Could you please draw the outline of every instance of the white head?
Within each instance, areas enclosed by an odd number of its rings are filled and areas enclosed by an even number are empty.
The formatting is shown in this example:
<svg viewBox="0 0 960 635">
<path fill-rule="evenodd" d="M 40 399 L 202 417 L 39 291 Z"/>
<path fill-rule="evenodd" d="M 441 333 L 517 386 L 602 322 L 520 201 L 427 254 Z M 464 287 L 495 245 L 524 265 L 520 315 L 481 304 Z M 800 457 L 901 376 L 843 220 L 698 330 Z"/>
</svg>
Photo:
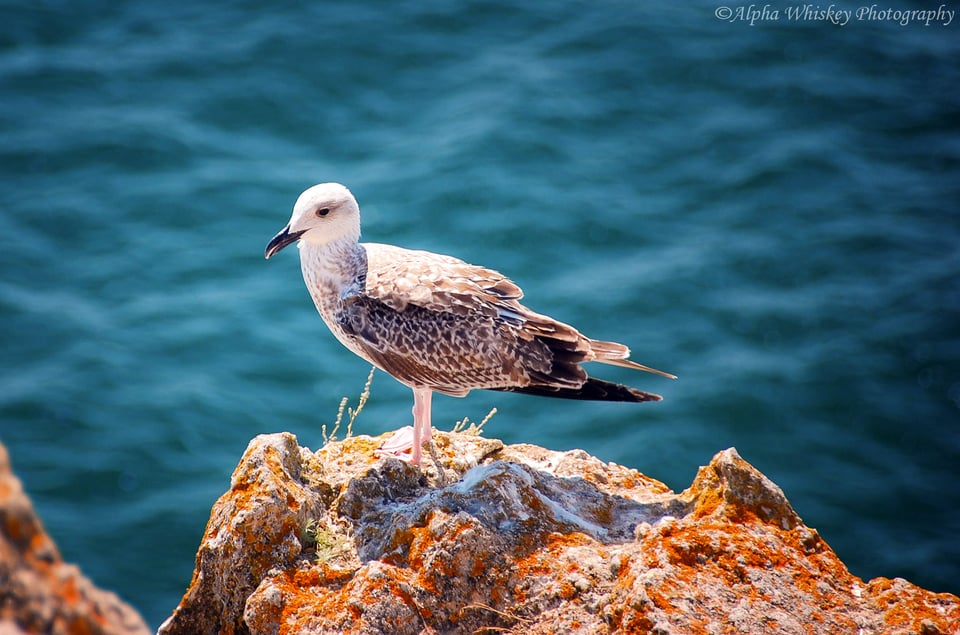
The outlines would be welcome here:
<svg viewBox="0 0 960 635">
<path fill-rule="evenodd" d="M 334 242 L 346 240 L 354 242 L 358 241 L 360 236 L 360 220 L 359 207 L 352 193 L 343 185 L 336 183 L 322 183 L 305 190 L 296 201 L 291 218 L 287 226 L 268 243 L 265 253 L 267 259 L 288 245 L 298 240 L 320 246 Z"/>
</svg>

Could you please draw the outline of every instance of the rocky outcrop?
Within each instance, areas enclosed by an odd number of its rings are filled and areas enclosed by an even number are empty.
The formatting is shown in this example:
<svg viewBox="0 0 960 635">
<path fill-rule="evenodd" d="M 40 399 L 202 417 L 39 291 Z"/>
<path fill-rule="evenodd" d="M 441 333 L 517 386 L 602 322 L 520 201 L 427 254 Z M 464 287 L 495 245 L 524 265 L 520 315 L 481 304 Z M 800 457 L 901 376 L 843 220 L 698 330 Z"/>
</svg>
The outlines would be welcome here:
<svg viewBox="0 0 960 635">
<path fill-rule="evenodd" d="M 928 635 L 959 632 L 960 598 L 926 591 L 898 578 L 864 581 L 852 575 L 815 530 L 805 526 L 779 488 L 730 449 L 717 454 L 680 495 L 636 470 L 603 462 L 580 451 L 554 452 L 530 445 L 507 445 L 474 435 L 435 433 L 442 475 L 428 459 L 423 470 L 393 458 L 373 458 L 379 440 L 361 436 L 330 444 L 315 453 L 300 447 L 290 433 L 254 438 L 233 474 L 230 489 L 215 504 L 197 555 L 194 577 L 179 606 L 161 628 L 163 634 L 452 633 L 914 633 Z"/>
<path fill-rule="evenodd" d="M 55 544 L 45 531 L 17 477 L 12 473 L 8 453 L 0 443 L 0 634 L 15 635 L 22 633 L 39 633 L 51 635 L 139 635 L 151 632 L 138 613 L 114 594 L 98 589 L 75 566 L 63 562 Z"/>
</svg>

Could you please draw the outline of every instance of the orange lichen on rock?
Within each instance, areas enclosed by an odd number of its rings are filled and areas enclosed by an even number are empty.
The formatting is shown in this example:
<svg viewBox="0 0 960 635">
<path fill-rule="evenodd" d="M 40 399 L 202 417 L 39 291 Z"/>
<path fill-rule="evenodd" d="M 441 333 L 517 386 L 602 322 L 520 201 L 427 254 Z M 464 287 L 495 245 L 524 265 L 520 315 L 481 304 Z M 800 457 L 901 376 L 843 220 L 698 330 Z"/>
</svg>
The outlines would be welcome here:
<svg viewBox="0 0 960 635">
<path fill-rule="evenodd" d="M 233 487 L 216 503 L 199 551 L 193 583 L 160 633 L 235 633 L 268 634 L 351 633 L 597 633 L 885 632 L 954 633 L 960 620 L 960 598 L 927 592 L 901 580 L 864 582 L 851 574 L 816 531 L 805 526 L 780 489 L 730 449 L 717 454 L 680 496 L 636 470 L 602 462 L 581 451 L 555 452 L 529 445 L 509 446 L 474 435 L 435 433 L 441 464 L 417 468 L 394 458 L 372 458 L 377 441 L 364 436 L 329 444 L 315 454 L 297 447 L 292 435 L 268 435 L 254 439 L 234 473 Z"/>
<path fill-rule="evenodd" d="M 140 635 L 150 632 L 139 614 L 114 594 L 97 588 L 73 565 L 63 562 L 55 544 L 45 530 L 19 480 L 12 472 L 6 448 L 0 443 L 0 633 L 42 633 L 54 635 Z"/>
<path fill-rule="evenodd" d="M 960 607 L 957 602 L 957 596 L 945 593 L 932 593 L 901 579 L 876 578 L 868 583 L 862 592 L 865 599 L 884 614 L 884 629 L 889 632 L 915 632 L 924 635 L 933 635 L 937 633 L 949 633 L 954 634 L 960 632 Z M 952 625 L 953 630 L 942 630 L 941 623 Z"/>
</svg>

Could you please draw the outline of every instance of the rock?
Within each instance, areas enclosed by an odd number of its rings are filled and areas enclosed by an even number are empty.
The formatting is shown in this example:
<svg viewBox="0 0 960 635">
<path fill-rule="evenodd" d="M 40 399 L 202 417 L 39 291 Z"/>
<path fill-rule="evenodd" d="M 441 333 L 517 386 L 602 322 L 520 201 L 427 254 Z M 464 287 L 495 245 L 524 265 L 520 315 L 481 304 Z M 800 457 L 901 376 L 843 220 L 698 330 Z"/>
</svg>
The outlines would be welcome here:
<svg viewBox="0 0 960 635">
<path fill-rule="evenodd" d="M 195 575 L 179 606 L 159 630 L 161 634 L 468 633 L 734 633 L 745 632 L 958 634 L 960 597 L 926 591 L 905 581 L 879 578 L 866 583 L 851 574 L 816 531 L 805 526 L 780 489 L 730 449 L 719 453 L 680 495 L 636 470 L 600 461 L 582 451 L 556 452 L 529 445 L 509 446 L 473 435 L 435 433 L 442 475 L 428 459 L 421 470 L 394 458 L 373 458 L 380 440 L 361 436 L 330 444 L 313 454 L 288 433 L 255 437 L 234 472 L 231 487 L 215 504 L 198 553 Z"/>
<path fill-rule="evenodd" d="M 56 546 L 44 529 L 18 479 L 12 472 L 7 449 L 0 443 L 0 634 L 40 633 L 54 635 L 92 634 L 101 635 L 138 635 L 150 632 L 140 615 L 113 593 L 100 590 L 73 565 L 63 562 Z"/>
</svg>

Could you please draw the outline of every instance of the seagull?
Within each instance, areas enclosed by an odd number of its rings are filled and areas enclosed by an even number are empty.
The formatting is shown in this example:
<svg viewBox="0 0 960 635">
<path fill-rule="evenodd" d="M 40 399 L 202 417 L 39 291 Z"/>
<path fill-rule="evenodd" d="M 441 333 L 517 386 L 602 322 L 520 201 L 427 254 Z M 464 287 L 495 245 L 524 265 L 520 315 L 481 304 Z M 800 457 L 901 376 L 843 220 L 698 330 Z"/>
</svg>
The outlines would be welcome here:
<svg viewBox="0 0 960 635">
<path fill-rule="evenodd" d="M 588 376 L 580 364 L 592 361 L 658 374 L 675 380 L 676 376 L 629 360 L 630 348 L 617 342 L 589 339 L 573 327 L 521 305 L 522 290 L 502 273 L 445 255 L 375 243 L 361 243 L 360 208 L 353 194 L 340 183 L 321 183 L 306 190 L 298 197 L 288 224 L 266 244 L 265 259 L 269 259 L 285 247 L 298 241 L 303 279 L 317 309 L 330 331 L 346 348 L 413 390 L 413 426 L 400 429 L 380 449 L 380 453 L 397 456 L 419 466 L 423 444 L 431 440 L 431 400 L 434 392 L 462 398 L 475 388 L 571 399 L 632 402 L 661 401 L 660 395 Z"/>
</svg>

